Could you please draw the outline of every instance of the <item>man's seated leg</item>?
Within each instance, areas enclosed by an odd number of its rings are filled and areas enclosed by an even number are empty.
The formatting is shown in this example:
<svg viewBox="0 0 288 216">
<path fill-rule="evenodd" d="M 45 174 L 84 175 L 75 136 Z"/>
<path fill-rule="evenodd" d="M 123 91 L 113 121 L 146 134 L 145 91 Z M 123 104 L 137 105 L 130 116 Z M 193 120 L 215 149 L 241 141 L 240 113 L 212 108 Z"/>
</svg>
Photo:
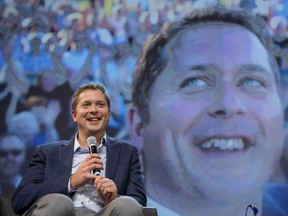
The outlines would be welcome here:
<svg viewBox="0 0 288 216">
<path fill-rule="evenodd" d="M 143 207 L 143 206 L 139 204 L 136 200 L 130 197 L 126 196 L 120 196 L 108 204 L 104 206 L 104 207 L 101 211 L 97 213 L 97 216 L 125 216 L 129 215 L 138 216 L 144 216 Z"/>
<path fill-rule="evenodd" d="M 44 196 L 37 201 L 25 212 L 24 216 L 73 216 L 75 213 L 73 201 L 69 197 L 62 194 L 54 193 L 52 193 Z"/>
</svg>

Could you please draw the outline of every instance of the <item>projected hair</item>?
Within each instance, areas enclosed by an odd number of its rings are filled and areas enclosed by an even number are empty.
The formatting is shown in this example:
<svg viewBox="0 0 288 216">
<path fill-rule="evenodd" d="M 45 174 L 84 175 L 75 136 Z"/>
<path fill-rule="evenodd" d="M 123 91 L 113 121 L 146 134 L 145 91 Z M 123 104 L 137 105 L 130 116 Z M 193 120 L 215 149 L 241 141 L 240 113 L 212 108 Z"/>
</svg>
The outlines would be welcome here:
<svg viewBox="0 0 288 216">
<path fill-rule="evenodd" d="M 152 35 L 145 43 L 141 54 L 137 62 L 133 76 L 132 89 L 132 102 L 138 109 L 140 115 L 144 123 L 148 123 L 149 119 L 149 112 L 148 108 L 150 97 L 150 90 L 158 75 L 164 70 L 167 65 L 169 60 L 165 55 L 164 48 L 173 38 L 180 34 L 185 30 L 193 26 L 201 23 L 222 22 L 226 23 L 237 24 L 247 29 L 256 35 L 266 49 L 272 69 L 275 75 L 276 81 L 279 87 L 279 70 L 277 62 L 276 53 L 272 39 L 266 28 L 265 20 L 261 17 L 254 15 L 247 11 L 241 9 L 233 10 L 226 9 L 222 7 L 215 7 L 213 8 L 207 8 L 203 10 L 194 11 L 187 16 L 180 20 L 172 23 L 166 23 L 157 34 Z"/>
</svg>

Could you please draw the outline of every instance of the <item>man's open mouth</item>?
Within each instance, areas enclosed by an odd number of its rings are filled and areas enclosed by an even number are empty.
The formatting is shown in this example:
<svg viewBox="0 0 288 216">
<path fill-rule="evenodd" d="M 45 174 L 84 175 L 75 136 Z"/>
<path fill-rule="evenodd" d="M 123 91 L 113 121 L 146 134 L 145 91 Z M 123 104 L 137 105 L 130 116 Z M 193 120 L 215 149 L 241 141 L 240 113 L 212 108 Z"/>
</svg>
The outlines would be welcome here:
<svg viewBox="0 0 288 216">
<path fill-rule="evenodd" d="M 101 120 L 101 118 L 97 117 L 93 118 L 89 118 L 88 121 L 96 122 L 97 121 Z"/>
</svg>

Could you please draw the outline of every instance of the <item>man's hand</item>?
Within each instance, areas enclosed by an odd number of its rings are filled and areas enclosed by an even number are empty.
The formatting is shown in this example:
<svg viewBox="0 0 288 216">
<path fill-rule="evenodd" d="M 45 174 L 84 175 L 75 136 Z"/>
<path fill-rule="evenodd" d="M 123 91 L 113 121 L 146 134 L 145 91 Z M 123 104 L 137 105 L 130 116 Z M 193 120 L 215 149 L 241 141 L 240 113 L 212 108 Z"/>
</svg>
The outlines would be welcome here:
<svg viewBox="0 0 288 216">
<path fill-rule="evenodd" d="M 71 189 L 75 189 L 81 187 L 82 187 L 87 184 L 88 181 L 90 180 L 95 181 L 93 180 L 97 177 L 91 173 L 92 170 L 97 169 L 103 169 L 103 166 L 101 158 L 99 154 L 91 154 L 86 157 L 86 158 L 80 165 L 76 171 L 71 177 L 70 181 L 70 185 Z"/>
<path fill-rule="evenodd" d="M 94 187 L 96 188 L 104 202 L 105 205 L 113 200 L 118 197 L 118 191 L 115 183 L 111 180 L 103 176 L 96 176 L 95 180 L 94 181 Z"/>
</svg>

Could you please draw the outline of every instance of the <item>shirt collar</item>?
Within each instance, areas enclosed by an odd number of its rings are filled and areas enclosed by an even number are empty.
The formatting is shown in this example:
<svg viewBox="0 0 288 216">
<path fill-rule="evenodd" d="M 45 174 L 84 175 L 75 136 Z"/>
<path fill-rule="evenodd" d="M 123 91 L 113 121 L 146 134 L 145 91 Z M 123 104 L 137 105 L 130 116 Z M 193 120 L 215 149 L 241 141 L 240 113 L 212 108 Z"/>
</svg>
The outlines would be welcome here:
<svg viewBox="0 0 288 216">
<path fill-rule="evenodd" d="M 75 136 L 74 145 L 74 152 L 79 148 L 81 148 L 80 144 L 77 137 L 78 137 L 78 131 Z M 107 135 L 106 132 L 102 138 L 101 143 L 99 146 L 99 147 L 103 145 L 107 146 Z"/>
</svg>

